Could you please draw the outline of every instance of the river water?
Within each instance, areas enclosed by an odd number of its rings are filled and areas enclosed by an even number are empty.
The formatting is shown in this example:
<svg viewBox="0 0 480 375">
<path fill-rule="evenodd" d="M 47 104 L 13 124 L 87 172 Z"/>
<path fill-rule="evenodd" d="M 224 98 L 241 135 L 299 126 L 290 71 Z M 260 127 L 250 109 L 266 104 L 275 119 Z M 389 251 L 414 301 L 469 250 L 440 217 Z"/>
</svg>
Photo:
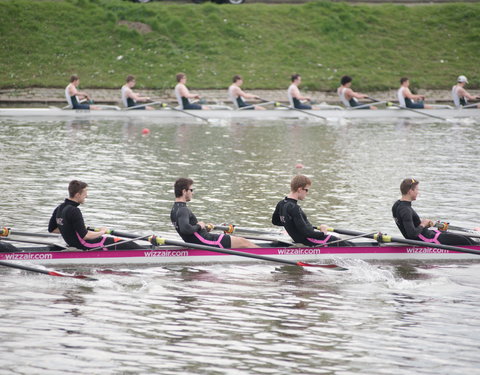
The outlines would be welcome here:
<svg viewBox="0 0 480 375">
<path fill-rule="evenodd" d="M 480 262 L 426 262 L 368 263 L 352 259 L 343 261 L 350 271 L 308 271 L 269 263 L 174 265 L 169 266 L 64 268 L 68 272 L 78 271 L 93 274 L 97 282 L 57 278 L 1 268 L 0 374 L 384 374 L 480 374 L 480 315 Z M 143 231 L 174 235 L 168 218 L 173 197 L 172 185 L 177 176 L 193 177 L 195 194 L 190 206 L 201 221 L 271 229 L 270 218 L 277 201 L 287 194 L 291 176 L 304 172 L 314 183 L 302 206 L 312 223 L 370 232 L 378 230 L 398 236 L 389 208 L 399 196 L 398 186 L 403 178 L 412 176 L 420 180 L 420 198 L 413 205 L 422 216 L 470 227 L 480 224 L 479 161 L 480 122 L 471 120 L 436 122 L 415 121 L 320 123 L 310 121 L 230 123 L 143 123 L 139 121 L 53 121 L 37 122 L 0 120 L 0 181 L 1 201 L 0 224 L 22 230 L 45 231 L 52 211 L 66 196 L 67 183 L 74 178 L 90 183 L 88 201 L 81 207 L 87 224 L 137 232 Z M 142 136 L 144 127 L 151 132 Z"/>
</svg>

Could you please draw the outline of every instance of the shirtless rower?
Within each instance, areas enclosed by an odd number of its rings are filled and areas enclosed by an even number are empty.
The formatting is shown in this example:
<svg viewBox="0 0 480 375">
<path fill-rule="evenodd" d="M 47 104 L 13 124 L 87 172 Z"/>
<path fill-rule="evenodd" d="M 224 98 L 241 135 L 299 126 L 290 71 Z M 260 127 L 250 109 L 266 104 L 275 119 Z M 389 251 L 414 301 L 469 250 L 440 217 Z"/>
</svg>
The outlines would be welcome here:
<svg viewBox="0 0 480 375">
<path fill-rule="evenodd" d="M 291 83 L 288 89 L 287 93 L 289 101 L 291 107 L 298 109 L 308 110 L 312 109 L 312 106 L 307 104 L 302 103 L 302 101 L 311 101 L 311 97 L 302 96 L 298 87 L 301 83 L 301 78 L 300 74 L 293 74 L 291 77 Z"/>
<path fill-rule="evenodd" d="M 190 93 L 187 87 L 186 88 L 187 77 L 185 73 L 178 73 L 176 76 L 177 84 L 174 89 L 175 93 L 180 109 L 187 110 L 206 110 L 211 109 L 207 106 L 203 106 L 199 104 L 191 103 L 189 99 L 200 99 L 200 95 L 196 94 Z"/>
<path fill-rule="evenodd" d="M 83 216 L 78 206 L 84 203 L 88 195 L 88 184 L 84 182 L 76 180 L 71 180 L 68 187 L 69 197 L 54 210 L 49 222 L 48 231 L 51 233 L 60 233 L 65 241 L 68 245 L 76 248 L 86 250 L 96 248 L 122 241 L 122 238 L 111 237 L 105 236 L 107 228 L 101 228 L 98 232 L 87 230 L 84 221 Z M 142 248 L 134 242 L 127 242 L 105 248 L 103 250 L 114 250 L 137 249 Z"/>
<path fill-rule="evenodd" d="M 403 238 L 430 243 L 453 245 L 473 245 L 478 244 L 470 238 L 462 235 L 441 232 L 432 226 L 435 224 L 429 219 L 420 219 L 419 215 L 412 208 L 412 202 L 417 199 L 419 192 L 419 181 L 412 178 L 408 178 L 403 180 L 400 186 L 400 190 L 402 195 L 401 199 L 397 200 L 392 207 L 392 213 L 396 224 L 404 237 Z"/>
<path fill-rule="evenodd" d="M 375 110 L 378 108 L 374 106 L 368 106 L 363 104 L 358 101 L 358 99 L 368 99 L 368 95 L 356 92 L 351 89 L 352 82 L 352 78 L 346 75 L 341 78 L 341 86 L 336 89 L 341 101 L 345 107 L 350 108 L 362 106 L 360 109 L 371 109 Z"/>
<path fill-rule="evenodd" d="M 261 98 L 256 95 L 245 93 L 241 88 L 243 82 L 243 78 L 239 75 L 235 75 L 232 81 L 233 81 L 228 90 L 228 94 L 230 99 L 234 104 L 238 108 L 242 108 L 249 107 L 245 109 L 260 110 L 265 110 L 265 108 L 261 106 L 257 105 L 253 105 L 248 103 L 243 100 L 246 99 L 255 99 L 259 100 Z"/>
<path fill-rule="evenodd" d="M 480 96 L 472 96 L 465 90 L 465 86 L 468 82 L 467 77 L 461 74 L 457 79 L 457 84 L 452 87 L 452 95 L 454 103 L 457 108 L 468 105 L 468 100 L 479 100 Z M 468 107 L 471 108 L 480 108 L 480 102 L 475 106 Z"/>
<path fill-rule="evenodd" d="M 151 100 L 149 97 L 145 97 L 133 92 L 132 90 L 136 83 L 136 78 L 132 75 L 128 75 L 126 79 L 126 83 L 121 87 L 122 102 L 126 108 L 139 106 L 137 102 L 147 102 Z M 141 106 L 133 109 L 138 110 L 153 110 L 154 108 L 150 106 Z"/>
<path fill-rule="evenodd" d="M 80 81 L 79 77 L 76 75 L 72 75 L 70 78 L 70 82 L 65 89 L 65 93 L 67 101 L 69 105 L 72 109 L 95 110 L 101 109 L 100 107 L 88 104 L 89 103 L 80 103 L 80 100 L 87 99 L 85 100 L 90 101 L 90 97 L 87 93 L 79 91 L 77 89 L 79 85 Z"/>
<path fill-rule="evenodd" d="M 400 80 L 401 87 L 397 90 L 397 95 L 400 106 L 413 109 L 430 109 L 434 107 L 424 104 L 425 96 L 412 94 L 409 88 L 410 83 L 409 78 L 403 76 Z"/>
<path fill-rule="evenodd" d="M 324 245 L 330 242 L 337 241 L 340 239 L 327 233 L 327 226 L 322 224 L 316 231 L 308 220 L 306 215 L 298 204 L 299 199 L 301 201 L 305 199 L 311 187 L 312 183 L 309 177 L 302 175 L 297 175 L 291 180 L 290 189 L 290 193 L 282 200 L 278 203 L 272 216 L 272 224 L 279 226 L 283 226 L 293 240 L 297 243 L 301 243 L 308 246 L 313 246 Z M 347 241 L 341 241 L 334 244 L 336 246 L 351 246 L 352 244 Z"/>
<path fill-rule="evenodd" d="M 171 220 L 176 230 L 185 242 L 190 243 L 213 246 L 221 248 L 248 248 L 259 247 L 243 237 L 232 236 L 225 234 L 213 234 L 208 232 L 211 226 L 206 224 L 202 221 L 199 222 L 193 213 L 187 206 L 187 202 L 190 202 L 193 196 L 193 180 L 188 178 L 180 178 L 175 181 L 174 187 L 175 201 L 171 211 Z"/>
</svg>

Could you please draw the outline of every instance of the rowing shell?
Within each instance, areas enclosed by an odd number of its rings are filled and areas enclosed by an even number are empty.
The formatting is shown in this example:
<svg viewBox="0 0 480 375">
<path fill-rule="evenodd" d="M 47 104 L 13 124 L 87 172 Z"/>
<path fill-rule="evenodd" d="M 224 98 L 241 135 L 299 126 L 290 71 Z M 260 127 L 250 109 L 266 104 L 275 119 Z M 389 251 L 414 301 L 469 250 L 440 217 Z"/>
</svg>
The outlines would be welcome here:
<svg viewBox="0 0 480 375">
<path fill-rule="evenodd" d="M 41 247 L 19 248 L 19 252 L 6 252 L 0 253 L 0 260 L 7 261 L 24 262 L 48 265 L 69 264 L 111 265 L 116 264 L 189 264 L 231 262 L 246 262 L 259 261 L 254 259 L 222 254 L 201 250 L 167 246 L 137 250 L 82 251 L 77 249 L 73 250 L 52 251 L 52 247 Z M 435 248 L 410 246 L 380 245 L 374 246 L 371 242 L 350 247 L 266 247 L 243 249 L 234 249 L 242 252 L 288 260 L 315 262 L 325 262 L 340 258 L 353 259 L 390 261 L 399 260 L 463 260 L 480 259 L 478 255 L 457 252 Z M 465 246 L 465 248 L 480 250 L 480 246 Z"/>
<path fill-rule="evenodd" d="M 63 110 L 59 108 L 2 108 L 0 112 L 0 118 L 16 118 L 36 120 L 51 119 L 130 119 L 153 120 L 170 120 L 199 121 L 198 115 L 207 120 L 266 120 L 299 119 L 319 122 L 324 121 L 322 118 L 333 121 L 341 119 L 388 119 L 415 118 L 433 121 L 439 121 L 430 116 L 448 119 L 459 118 L 475 118 L 480 119 L 480 109 L 428 109 L 411 111 L 397 108 L 391 108 L 375 110 L 354 110 L 338 109 L 306 110 L 298 111 L 289 109 L 249 110 L 187 110 L 182 112 L 169 109 L 153 110 L 93 110 Z"/>
</svg>

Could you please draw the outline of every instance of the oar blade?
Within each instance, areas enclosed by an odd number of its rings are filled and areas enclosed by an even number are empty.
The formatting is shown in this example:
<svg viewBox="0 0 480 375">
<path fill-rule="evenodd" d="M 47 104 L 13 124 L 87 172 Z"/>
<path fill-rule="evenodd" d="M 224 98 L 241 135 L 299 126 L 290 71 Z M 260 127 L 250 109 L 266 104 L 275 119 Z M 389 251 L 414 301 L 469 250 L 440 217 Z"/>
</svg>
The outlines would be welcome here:
<svg viewBox="0 0 480 375">
<path fill-rule="evenodd" d="M 302 262 L 297 262 L 297 265 L 303 267 L 311 267 L 324 268 L 337 271 L 346 271 L 349 269 L 335 264 L 313 264 Z"/>
<path fill-rule="evenodd" d="M 4 261 L 0 261 L 1 266 L 23 270 L 31 272 L 36 273 L 59 277 L 67 277 L 81 279 L 89 281 L 97 281 L 97 279 L 82 275 L 67 274 L 52 270 L 46 270 L 28 266 Z"/>
<path fill-rule="evenodd" d="M 47 271 L 48 275 L 59 277 L 66 277 L 71 278 L 80 279 L 88 281 L 98 281 L 98 279 L 94 278 L 84 275 L 79 275 L 62 273 L 57 271 Z"/>
</svg>

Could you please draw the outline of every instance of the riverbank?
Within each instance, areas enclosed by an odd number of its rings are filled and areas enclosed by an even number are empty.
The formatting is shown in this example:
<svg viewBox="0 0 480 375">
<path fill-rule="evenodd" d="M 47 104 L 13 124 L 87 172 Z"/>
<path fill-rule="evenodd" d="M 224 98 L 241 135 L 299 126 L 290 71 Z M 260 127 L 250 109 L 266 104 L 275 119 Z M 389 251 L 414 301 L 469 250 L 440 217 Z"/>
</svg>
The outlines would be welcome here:
<svg viewBox="0 0 480 375">
<path fill-rule="evenodd" d="M 244 75 L 246 89 L 282 89 L 287 87 L 291 73 L 300 72 L 303 78 L 302 90 L 330 92 L 336 88 L 341 76 L 347 74 L 354 77 L 354 87 L 360 91 L 383 91 L 395 89 L 401 76 L 410 76 L 413 88 L 427 90 L 448 89 L 461 73 L 470 78 L 469 88 L 480 88 L 477 65 L 480 27 L 480 3 L 462 3 L 408 6 L 392 4 L 351 4 L 320 1 L 301 4 L 247 4 L 236 6 L 212 4 L 168 4 L 161 2 L 141 4 L 120 0 L 72 0 L 66 1 L 0 0 L 0 88 L 65 87 L 71 74 L 79 74 L 82 88 L 115 88 L 121 86 L 129 73 L 137 76 L 138 89 L 169 90 L 175 83 L 175 74 L 183 70 L 189 77 L 188 86 L 193 89 L 224 89 L 235 73 Z"/>
<path fill-rule="evenodd" d="M 5 107 L 44 105 L 61 106 L 66 105 L 66 100 L 64 94 L 64 89 L 56 88 L 28 88 L 24 89 L 4 89 L 0 90 L 0 106 Z M 121 105 L 119 89 L 86 89 L 97 104 L 104 104 Z M 202 90 L 198 91 L 205 100 L 209 103 L 220 104 L 232 104 L 228 101 L 226 88 L 223 90 Z M 425 95 L 428 103 L 446 103 L 451 102 L 451 95 L 449 90 L 419 90 L 419 93 Z M 313 101 L 317 103 L 340 104 L 338 96 L 335 92 L 311 91 L 305 91 L 305 94 L 311 97 Z M 176 102 L 173 90 L 146 90 L 141 90 L 141 94 L 152 98 L 152 100 L 172 103 Z M 255 90 L 254 93 L 263 98 L 270 100 L 283 102 L 287 102 L 286 89 L 282 90 Z M 370 96 L 380 100 L 391 101 L 396 101 L 396 90 L 369 92 Z M 480 95 L 480 90 L 470 92 L 475 95 Z"/>
</svg>

